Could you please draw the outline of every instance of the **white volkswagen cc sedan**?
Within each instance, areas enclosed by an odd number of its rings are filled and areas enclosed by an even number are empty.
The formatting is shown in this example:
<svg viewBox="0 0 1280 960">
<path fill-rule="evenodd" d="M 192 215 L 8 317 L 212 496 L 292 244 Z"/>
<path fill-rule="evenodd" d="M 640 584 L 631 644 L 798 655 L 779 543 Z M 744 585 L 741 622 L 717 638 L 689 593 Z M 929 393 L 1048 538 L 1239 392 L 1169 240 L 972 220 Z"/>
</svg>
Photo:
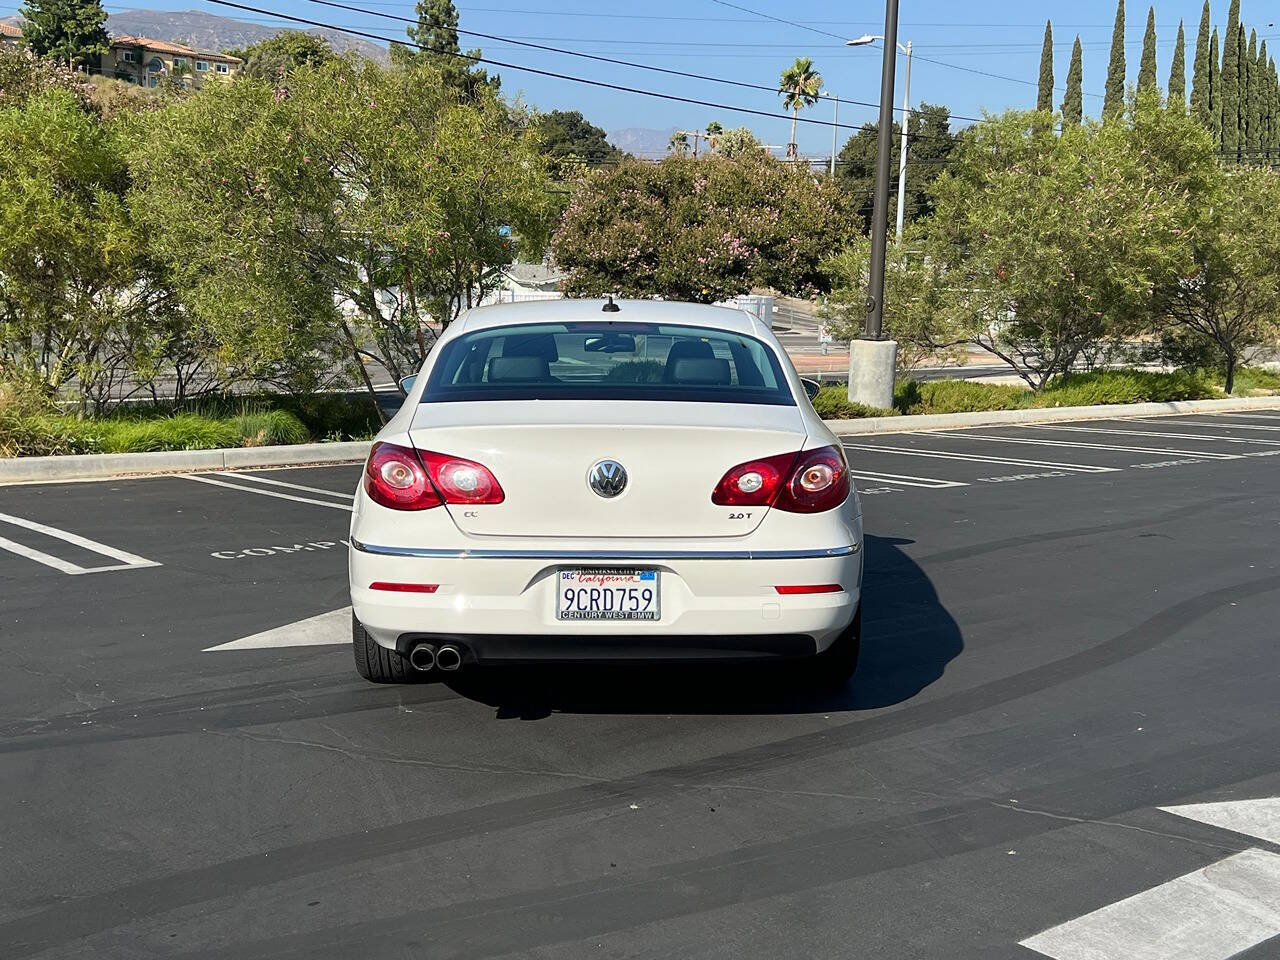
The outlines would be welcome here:
<svg viewBox="0 0 1280 960">
<path fill-rule="evenodd" d="M 360 675 L 374 682 L 411 682 L 478 664 L 571 661 L 796 661 L 814 681 L 843 684 L 857 665 L 862 557 L 862 513 L 841 445 L 813 410 L 803 382 L 769 329 L 748 313 L 727 308 L 654 301 L 562 300 L 475 308 L 456 319 L 432 350 L 399 412 L 376 437 L 354 502 L 349 565 L 355 661 Z"/>
</svg>

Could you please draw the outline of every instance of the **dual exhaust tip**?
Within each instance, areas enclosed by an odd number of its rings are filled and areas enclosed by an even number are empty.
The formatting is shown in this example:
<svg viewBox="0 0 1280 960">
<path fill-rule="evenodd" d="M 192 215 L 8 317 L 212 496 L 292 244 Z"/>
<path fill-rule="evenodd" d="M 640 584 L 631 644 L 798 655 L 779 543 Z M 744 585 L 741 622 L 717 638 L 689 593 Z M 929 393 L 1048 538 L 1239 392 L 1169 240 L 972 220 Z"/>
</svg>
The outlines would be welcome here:
<svg viewBox="0 0 1280 960">
<path fill-rule="evenodd" d="M 455 672 L 462 666 L 463 658 L 462 650 L 454 644 L 444 644 L 438 647 L 432 643 L 422 642 L 412 647 L 408 655 L 409 664 L 418 672 L 428 672 L 437 668 L 445 672 Z"/>
</svg>

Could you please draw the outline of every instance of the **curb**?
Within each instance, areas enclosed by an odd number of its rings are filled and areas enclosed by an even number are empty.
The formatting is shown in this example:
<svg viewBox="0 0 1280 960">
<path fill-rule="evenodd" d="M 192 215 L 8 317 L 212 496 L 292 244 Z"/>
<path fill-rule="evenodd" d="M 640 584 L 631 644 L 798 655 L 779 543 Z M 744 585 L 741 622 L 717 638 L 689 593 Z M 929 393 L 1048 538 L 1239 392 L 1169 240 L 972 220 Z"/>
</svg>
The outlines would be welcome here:
<svg viewBox="0 0 1280 960">
<path fill-rule="evenodd" d="M 102 454 L 9 458 L 0 461 L 0 485 L 6 484 L 106 478 L 154 474 L 214 471 L 260 467 L 336 464 L 357 462 L 366 458 L 372 441 L 341 442 L 148 453 Z"/>
<path fill-rule="evenodd" d="M 1062 421 L 1222 412 L 1241 412 L 1258 409 L 1280 409 L 1280 396 L 1257 397 L 1061 407 L 924 415 L 882 417 L 824 421 L 833 433 L 842 436 L 881 433 L 900 433 L 937 429 Z"/>
</svg>

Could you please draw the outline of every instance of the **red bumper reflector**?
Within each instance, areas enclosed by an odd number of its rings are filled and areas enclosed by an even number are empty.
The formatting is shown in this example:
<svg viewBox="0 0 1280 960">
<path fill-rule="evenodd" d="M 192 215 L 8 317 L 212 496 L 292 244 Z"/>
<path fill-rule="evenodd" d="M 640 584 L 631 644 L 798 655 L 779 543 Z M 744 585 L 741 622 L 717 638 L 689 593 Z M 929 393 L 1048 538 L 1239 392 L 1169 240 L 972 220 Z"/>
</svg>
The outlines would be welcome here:
<svg viewBox="0 0 1280 960">
<path fill-rule="evenodd" d="M 395 592 L 430 593 L 435 593 L 440 585 L 435 584 L 401 583 L 380 581 L 371 583 L 370 589 Z"/>
<path fill-rule="evenodd" d="M 781 595 L 813 594 L 843 592 L 843 587 L 839 584 L 817 584 L 815 585 L 784 585 L 774 586 L 777 593 Z"/>
</svg>

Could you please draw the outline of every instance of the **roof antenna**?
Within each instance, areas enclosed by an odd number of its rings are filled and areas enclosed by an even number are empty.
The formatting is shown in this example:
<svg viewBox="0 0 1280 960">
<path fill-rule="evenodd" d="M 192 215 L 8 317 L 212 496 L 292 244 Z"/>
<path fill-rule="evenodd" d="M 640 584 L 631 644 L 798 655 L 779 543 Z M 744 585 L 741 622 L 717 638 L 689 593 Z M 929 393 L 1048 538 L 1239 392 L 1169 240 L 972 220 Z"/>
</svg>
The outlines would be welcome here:
<svg viewBox="0 0 1280 960">
<path fill-rule="evenodd" d="M 614 301 L 613 295 L 609 294 L 607 297 L 607 301 L 602 307 L 602 312 L 613 313 L 620 312 L 620 308 Z"/>
</svg>

